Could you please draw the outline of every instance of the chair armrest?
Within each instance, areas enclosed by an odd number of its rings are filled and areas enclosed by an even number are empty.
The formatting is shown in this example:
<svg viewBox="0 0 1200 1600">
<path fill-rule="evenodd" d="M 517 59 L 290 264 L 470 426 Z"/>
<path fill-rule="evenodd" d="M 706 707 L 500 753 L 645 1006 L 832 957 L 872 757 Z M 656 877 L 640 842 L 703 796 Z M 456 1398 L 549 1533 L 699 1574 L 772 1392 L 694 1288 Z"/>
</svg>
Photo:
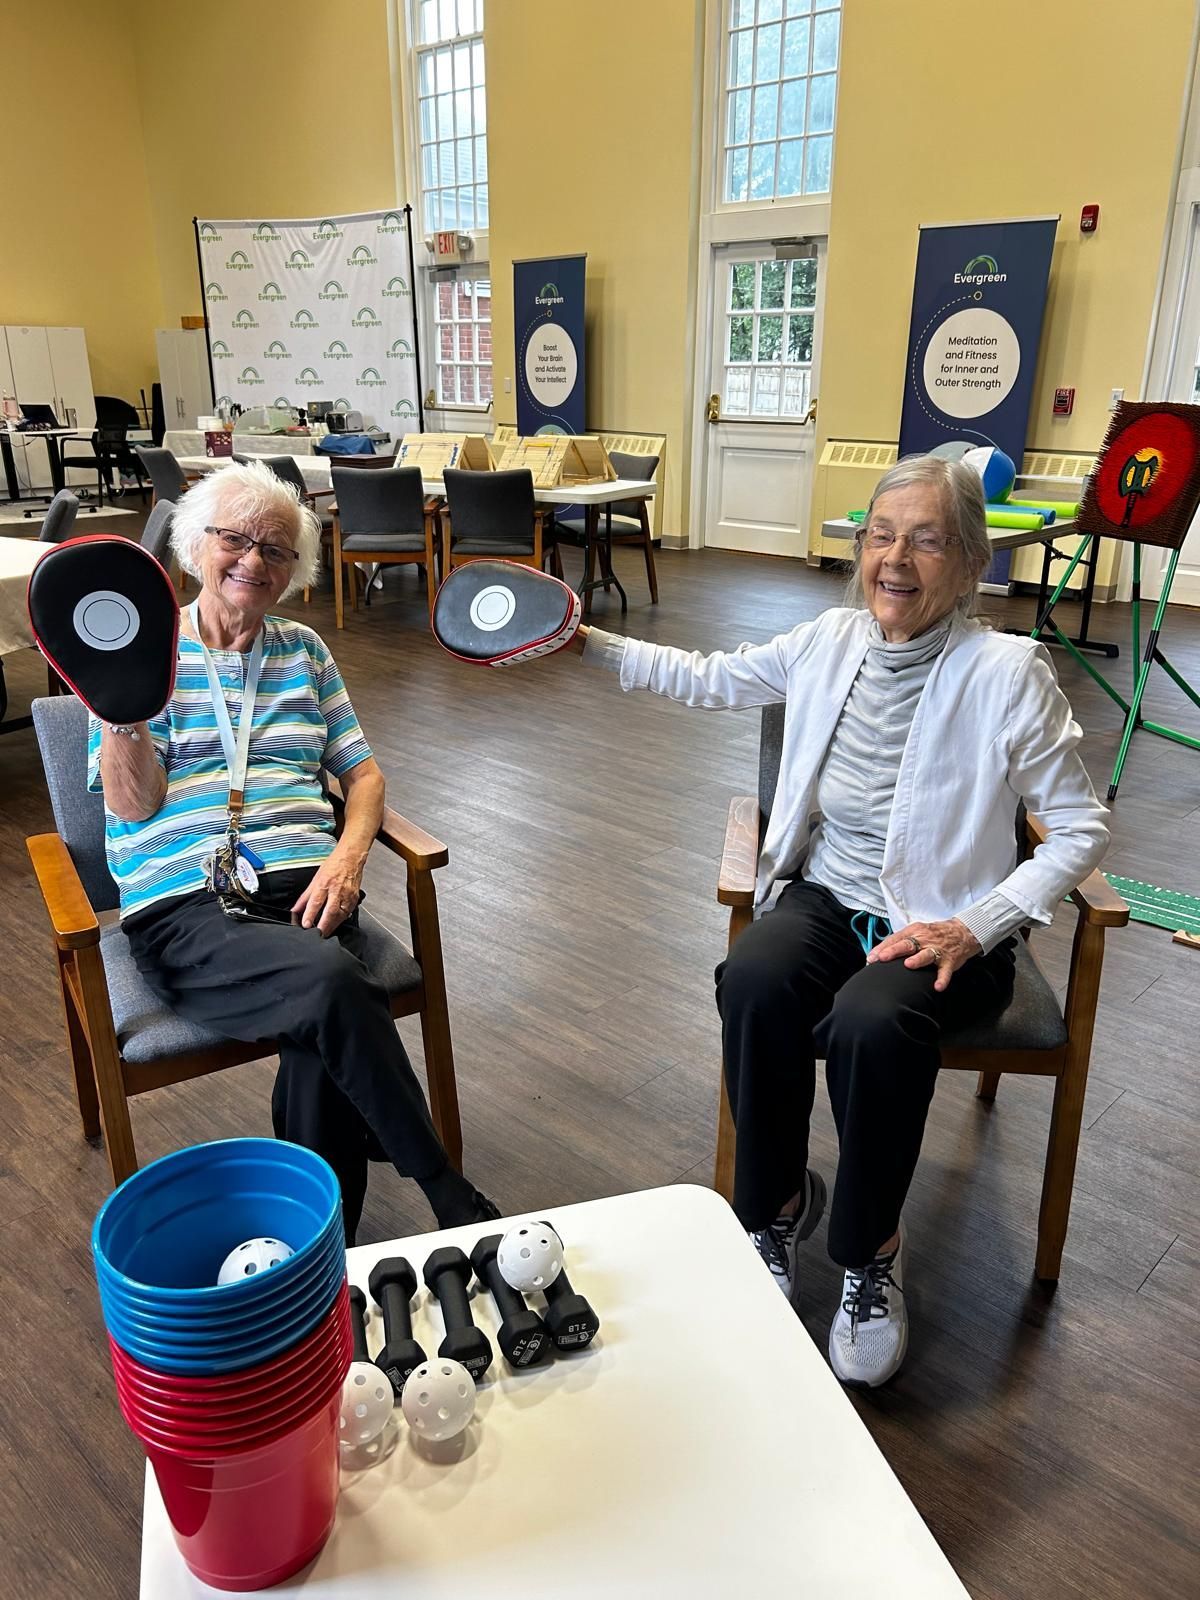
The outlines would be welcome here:
<svg viewBox="0 0 1200 1600">
<path fill-rule="evenodd" d="M 1098 870 L 1094 871 L 1066 897 L 1077 907 L 1082 919 L 1090 924 L 1106 927 L 1125 926 L 1129 920 L 1129 907 Z M 1039 819 L 1029 814 L 1026 819 L 1027 836 L 1032 845 L 1037 846 L 1047 839 L 1047 831 Z"/>
<path fill-rule="evenodd" d="M 418 870 L 432 870 L 448 864 L 448 847 L 391 808 L 385 807 L 382 821 L 376 836 L 377 842 L 402 857 L 411 868 Z M 345 810 L 344 794 L 337 779 L 326 772 L 325 779 L 328 794 L 340 826 Z"/>
<path fill-rule="evenodd" d="M 65 950 L 84 948 L 98 943 L 100 938 L 99 924 L 66 846 L 61 837 L 54 832 L 27 838 L 26 842 L 40 890 L 48 912 L 58 947 Z"/>
<path fill-rule="evenodd" d="M 753 906 L 759 845 L 760 812 L 757 798 L 744 796 L 731 799 L 717 887 L 717 903 L 729 906 Z"/>
</svg>

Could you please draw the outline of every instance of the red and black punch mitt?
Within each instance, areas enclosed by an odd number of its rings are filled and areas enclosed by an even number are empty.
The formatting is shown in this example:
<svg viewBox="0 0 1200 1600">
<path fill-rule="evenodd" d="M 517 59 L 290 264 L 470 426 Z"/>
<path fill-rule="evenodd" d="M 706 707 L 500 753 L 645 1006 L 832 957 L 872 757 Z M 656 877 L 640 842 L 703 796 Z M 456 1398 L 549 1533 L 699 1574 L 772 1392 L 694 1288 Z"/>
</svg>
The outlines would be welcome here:
<svg viewBox="0 0 1200 1600">
<path fill-rule="evenodd" d="M 509 666 L 557 651 L 569 643 L 580 625 L 581 607 L 578 595 L 566 584 L 529 566 L 502 560 L 474 560 L 452 570 L 437 591 L 431 628 L 441 646 L 460 659 L 491 667 Z"/>
</svg>

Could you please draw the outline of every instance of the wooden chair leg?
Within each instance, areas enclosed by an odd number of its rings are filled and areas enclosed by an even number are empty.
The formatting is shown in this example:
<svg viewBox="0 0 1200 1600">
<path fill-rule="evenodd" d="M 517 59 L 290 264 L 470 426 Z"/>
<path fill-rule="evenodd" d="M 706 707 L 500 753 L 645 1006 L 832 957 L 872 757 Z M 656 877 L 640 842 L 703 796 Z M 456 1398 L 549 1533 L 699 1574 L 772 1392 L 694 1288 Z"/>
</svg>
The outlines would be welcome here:
<svg viewBox="0 0 1200 1600">
<path fill-rule="evenodd" d="M 644 502 L 640 505 L 640 518 L 642 526 L 644 553 L 651 603 L 657 604 L 659 599 L 651 530 L 646 506 Z"/>
<path fill-rule="evenodd" d="M 736 1133 L 725 1082 L 724 1067 L 722 1063 L 719 1097 L 717 1139 L 713 1186 L 716 1192 L 731 1204 L 733 1199 L 736 1144 Z"/>
<path fill-rule="evenodd" d="M 453 1166 L 462 1171 L 463 1142 L 445 983 L 435 886 L 430 871 L 411 871 L 408 892 L 414 953 L 422 969 L 425 986 L 425 1004 L 421 1016 L 431 1117 Z"/>
<path fill-rule="evenodd" d="M 65 970 L 75 965 L 73 953 L 58 951 L 60 987 L 66 1029 L 74 1077 L 77 1101 L 84 1137 L 92 1141 L 100 1137 L 101 1131 L 99 1103 L 90 1050 L 86 1034 L 80 1022 L 71 992 L 66 981 Z"/>
<path fill-rule="evenodd" d="M 1069 1218 L 1087 1078 L 1087 1057 L 1081 1062 L 1070 1059 L 1061 1076 L 1056 1079 L 1039 1215 L 1035 1276 L 1042 1281 L 1058 1281 Z"/>
<path fill-rule="evenodd" d="M 994 1100 L 996 1095 L 1001 1076 L 1000 1072 L 981 1071 L 978 1075 L 977 1082 L 976 1096 L 989 1102 Z"/>
<path fill-rule="evenodd" d="M 138 1163 L 116 1038 L 113 1031 L 106 979 L 98 945 L 78 952 L 77 975 L 84 1014 L 87 1018 L 101 1123 L 113 1182 L 116 1186 L 137 1169 Z"/>
</svg>

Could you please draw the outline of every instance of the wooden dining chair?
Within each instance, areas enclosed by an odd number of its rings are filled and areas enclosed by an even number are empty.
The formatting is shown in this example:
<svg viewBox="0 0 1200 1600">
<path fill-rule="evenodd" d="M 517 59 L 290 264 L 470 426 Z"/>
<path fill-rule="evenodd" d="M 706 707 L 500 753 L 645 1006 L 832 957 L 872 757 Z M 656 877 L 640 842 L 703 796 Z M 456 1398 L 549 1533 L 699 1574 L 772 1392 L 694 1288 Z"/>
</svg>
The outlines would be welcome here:
<svg viewBox="0 0 1200 1600">
<path fill-rule="evenodd" d="M 75 697 L 34 700 L 32 711 L 57 829 L 26 840 L 51 927 L 79 1113 L 86 1139 L 103 1137 L 114 1185 L 138 1168 L 128 1103 L 133 1096 L 263 1058 L 277 1048 L 270 1038 L 250 1044 L 229 1040 L 168 1011 L 137 970 L 125 935 L 113 916 L 119 897 L 105 858 L 103 800 L 86 789 L 87 711 Z M 380 844 L 406 863 L 411 951 L 364 907 L 358 912 L 370 970 L 387 988 L 393 1017 L 420 1015 L 432 1120 L 454 1166 L 461 1169 L 462 1137 L 443 964 L 440 926 L 433 872 L 449 861 L 446 846 L 389 808 L 377 836 Z M 340 820 L 341 791 L 331 778 L 327 784 Z"/>
<path fill-rule="evenodd" d="M 443 474 L 447 506 L 441 514 L 442 559 L 444 573 L 473 560 L 501 559 L 542 569 L 548 557 L 553 561 L 557 575 L 561 577 L 561 566 L 554 543 L 549 511 L 535 506 L 532 472 L 527 468 L 499 471 L 446 469 Z"/>
<path fill-rule="evenodd" d="M 1077 914 L 1065 1005 L 1061 1007 L 1025 936 L 1017 940 L 1014 991 L 1010 1005 L 997 1019 L 970 1025 L 942 1041 L 942 1069 L 978 1071 L 977 1096 L 986 1101 L 994 1100 L 1002 1073 L 1050 1076 L 1055 1083 L 1039 1215 L 1035 1275 L 1046 1282 L 1058 1280 L 1067 1230 L 1107 929 L 1127 925 L 1130 909 L 1099 872 L 1092 872 L 1068 897 Z M 770 813 L 778 776 L 784 717 L 783 705 L 772 705 L 762 710 L 758 798 L 742 796 L 731 801 L 718 881 L 717 901 L 729 908 L 728 948 L 751 923 L 761 832 Z M 732 1200 L 736 1135 L 722 1072 L 714 1187 L 728 1200 Z M 1027 848 L 1042 842 L 1046 832 L 1036 818 L 1025 818 Z"/>
</svg>

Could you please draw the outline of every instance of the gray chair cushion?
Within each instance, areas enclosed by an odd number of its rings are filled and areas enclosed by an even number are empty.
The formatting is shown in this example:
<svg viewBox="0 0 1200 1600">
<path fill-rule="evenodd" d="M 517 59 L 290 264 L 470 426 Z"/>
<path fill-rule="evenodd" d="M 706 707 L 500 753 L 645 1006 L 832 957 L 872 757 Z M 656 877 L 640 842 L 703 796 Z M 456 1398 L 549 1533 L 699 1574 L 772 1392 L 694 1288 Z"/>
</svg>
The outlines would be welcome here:
<svg viewBox="0 0 1200 1600">
<path fill-rule="evenodd" d="M 451 550 L 454 555 L 478 554 L 499 557 L 513 555 L 531 555 L 533 551 L 532 543 L 528 541 L 495 539 L 471 540 L 451 539 Z"/>
<path fill-rule="evenodd" d="M 92 907 L 97 912 L 116 908 L 119 898 L 117 887 L 108 869 L 105 851 L 104 807 L 101 795 L 87 790 L 87 709 L 73 694 L 35 699 L 31 709 L 57 830 L 65 842 Z"/>
<path fill-rule="evenodd" d="M 399 552 L 424 552 L 426 547 L 424 534 L 355 534 L 342 538 L 341 544 L 343 551 L 361 551 L 386 553 Z"/>
<path fill-rule="evenodd" d="M 554 525 L 556 531 L 580 539 L 586 538 L 586 524 L 583 518 L 571 518 L 561 519 L 556 517 Z M 643 532 L 640 521 L 635 518 L 614 513 L 612 517 L 612 532 L 614 536 L 618 534 L 636 534 L 640 536 Z M 602 510 L 598 524 L 598 534 L 602 539 L 606 534 L 606 521 Z"/>
<path fill-rule="evenodd" d="M 943 1036 L 943 1048 L 980 1050 L 1052 1050 L 1067 1043 L 1067 1029 L 1058 1000 L 1036 963 L 1025 940 L 1017 939 L 1013 1000 L 999 1018 L 971 1023 L 956 1033 Z M 986 1061 L 981 1059 L 980 1066 L 986 1071 Z"/>
<path fill-rule="evenodd" d="M 165 1057 L 176 1057 L 207 1050 L 226 1042 L 225 1037 L 180 1018 L 164 1006 L 137 971 L 127 939 L 117 923 L 102 930 L 101 948 L 118 1042 L 124 1061 L 142 1064 Z M 393 996 L 413 990 L 421 983 L 421 968 L 401 942 L 364 908 L 359 913 L 360 927 L 367 939 L 367 966 Z"/>
</svg>

